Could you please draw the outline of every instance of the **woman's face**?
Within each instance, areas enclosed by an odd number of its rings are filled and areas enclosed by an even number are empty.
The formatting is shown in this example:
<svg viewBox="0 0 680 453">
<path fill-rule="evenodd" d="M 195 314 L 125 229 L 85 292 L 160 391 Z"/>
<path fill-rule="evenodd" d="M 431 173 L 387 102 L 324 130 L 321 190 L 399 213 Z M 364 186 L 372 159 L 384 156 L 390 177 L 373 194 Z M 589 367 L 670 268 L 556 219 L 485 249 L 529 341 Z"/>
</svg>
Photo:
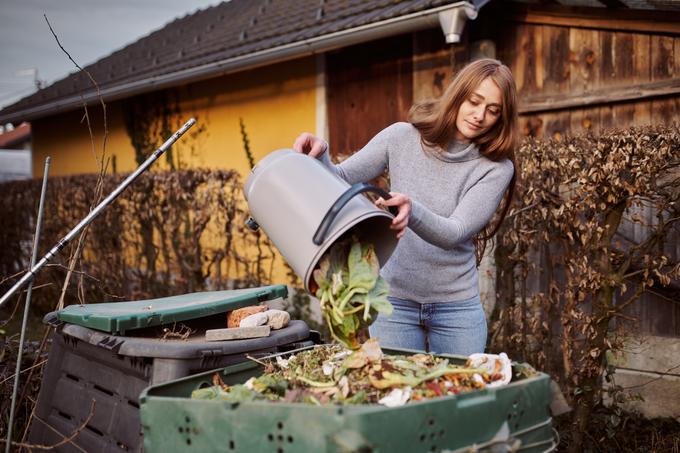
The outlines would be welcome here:
<svg viewBox="0 0 680 453">
<path fill-rule="evenodd" d="M 467 143 L 477 137 L 482 135 L 492 128 L 499 119 L 501 114 L 502 102 L 502 94 L 500 88 L 489 78 L 485 78 L 463 102 L 458 111 L 455 124 L 456 128 L 455 137 L 458 141 Z"/>
</svg>

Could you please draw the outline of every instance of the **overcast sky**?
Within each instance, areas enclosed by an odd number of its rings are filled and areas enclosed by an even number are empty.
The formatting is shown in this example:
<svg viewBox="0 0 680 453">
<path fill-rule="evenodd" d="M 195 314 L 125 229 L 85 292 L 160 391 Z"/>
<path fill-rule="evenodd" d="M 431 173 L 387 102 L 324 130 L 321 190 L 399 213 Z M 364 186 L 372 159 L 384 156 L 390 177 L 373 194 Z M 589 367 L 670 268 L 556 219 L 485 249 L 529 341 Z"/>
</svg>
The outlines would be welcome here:
<svg viewBox="0 0 680 453">
<path fill-rule="evenodd" d="M 84 67 L 149 33 L 162 27 L 176 18 L 206 7 L 219 4 L 221 0 L 0 0 L 0 107 L 8 105 L 35 91 L 34 79 L 30 69 L 35 67 L 39 79 L 49 84 L 73 72 L 75 68 L 58 46 L 45 21 L 43 14 L 47 15 L 61 43 L 79 65 Z"/>
</svg>

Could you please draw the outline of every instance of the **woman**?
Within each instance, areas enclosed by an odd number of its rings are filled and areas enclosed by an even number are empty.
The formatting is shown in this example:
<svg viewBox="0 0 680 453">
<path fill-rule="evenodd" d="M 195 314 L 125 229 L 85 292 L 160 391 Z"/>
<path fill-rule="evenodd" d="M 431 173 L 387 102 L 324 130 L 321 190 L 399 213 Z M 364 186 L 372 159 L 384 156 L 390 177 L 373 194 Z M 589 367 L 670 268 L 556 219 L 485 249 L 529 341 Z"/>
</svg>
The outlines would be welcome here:
<svg viewBox="0 0 680 453">
<path fill-rule="evenodd" d="M 482 59 L 469 64 L 458 73 L 441 98 L 412 106 L 407 123 L 395 123 L 377 134 L 365 147 L 337 166 L 331 163 L 326 142 L 308 133 L 300 135 L 293 146 L 295 150 L 318 158 L 350 184 L 372 180 L 389 168 L 392 193 L 389 200 L 378 199 L 377 204 L 398 207 L 398 214 L 391 225 L 400 240 L 393 254 L 381 271 L 390 286 L 390 299 L 395 311 L 389 317 L 380 315 L 369 330 L 371 337 L 378 337 L 382 346 L 466 355 L 484 351 L 487 333 L 486 320 L 480 300 L 474 237 L 484 231 L 480 239 L 486 240 L 495 234 L 507 211 L 514 187 L 514 148 L 516 140 L 516 89 L 510 70 L 495 59 Z M 505 193 L 506 198 L 497 223 L 489 225 Z"/>
</svg>

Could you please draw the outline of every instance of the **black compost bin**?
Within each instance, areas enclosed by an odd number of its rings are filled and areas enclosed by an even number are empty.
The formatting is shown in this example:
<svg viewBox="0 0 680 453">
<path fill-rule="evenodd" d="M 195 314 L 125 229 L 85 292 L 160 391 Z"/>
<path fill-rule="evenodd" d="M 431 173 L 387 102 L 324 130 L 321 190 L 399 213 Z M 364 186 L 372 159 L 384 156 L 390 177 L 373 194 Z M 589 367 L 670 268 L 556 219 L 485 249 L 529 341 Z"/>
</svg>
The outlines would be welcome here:
<svg viewBox="0 0 680 453">
<path fill-rule="evenodd" d="M 109 452 L 142 451 L 142 441 L 139 414 L 139 395 L 146 387 L 192 374 L 249 360 L 247 356 L 258 357 L 319 343 L 319 336 L 302 321 L 292 320 L 286 328 L 272 331 L 269 337 L 241 340 L 205 342 L 205 329 L 226 328 L 226 312 L 287 296 L 286 285 L 265 287 L 190 294 L 152 300 L 71 306 L 61 311 L 48 314 L 44 321 L 56 327 L 52 336 L 52 343 L 29 436 L 29 442 L 35 444 L 54 445 L 78 431 L 74 438 L 55 450 L 66 452 Z M 183 336 L 190 328 L 192 333 Z"/>
</svg>

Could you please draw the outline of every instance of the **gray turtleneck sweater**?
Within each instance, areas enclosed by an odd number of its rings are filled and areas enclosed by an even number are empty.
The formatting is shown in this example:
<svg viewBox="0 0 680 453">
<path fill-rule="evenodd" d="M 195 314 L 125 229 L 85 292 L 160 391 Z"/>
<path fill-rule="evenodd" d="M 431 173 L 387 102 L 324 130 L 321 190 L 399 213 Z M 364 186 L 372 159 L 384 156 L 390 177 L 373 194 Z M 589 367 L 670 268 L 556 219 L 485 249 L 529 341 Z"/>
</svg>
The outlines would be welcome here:
<svg viewBox="0 0 680 453">
<path fill-rule="evenodd" d="M 320 159 L 339 176 L 351 184 L 368 181 L 382 174 L 386 167 L 389 171 L 392 191 L 405 194 L 412 199 L 412 210 L 406 233 L 400 240 L 393 254 L 380 272 L 389 284 L 391 296 L 421 303 L 436 303 L 466 300 L 479 294 L 479 287 L 474 248 L 471 238 L 485 226 L 496 211 L 513 174 L 513 165 L 508 159 L 494 162 L 481 155 L 476 145 L 454 142 L 444 153 L 424 152 L 419 133 L 410 123 L 394 123 L 376 135 L 366 146 L 338 165 L 333 165 L 326 152 Z"/>
</svg>

